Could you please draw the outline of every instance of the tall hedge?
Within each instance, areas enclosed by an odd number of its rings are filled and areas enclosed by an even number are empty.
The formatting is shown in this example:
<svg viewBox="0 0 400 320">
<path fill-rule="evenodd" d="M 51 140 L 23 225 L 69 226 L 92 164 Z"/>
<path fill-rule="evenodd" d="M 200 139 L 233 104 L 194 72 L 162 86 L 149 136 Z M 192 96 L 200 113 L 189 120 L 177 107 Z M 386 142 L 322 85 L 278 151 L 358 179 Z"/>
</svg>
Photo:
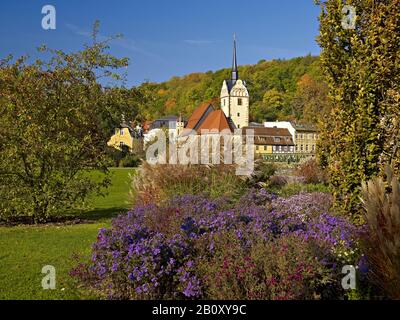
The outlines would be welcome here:
<svg viewBox="0 0 400 320">
<path fill-rule="evenodd" d="M 329 98 L 332 105 L 331 115 L 320 124 L 321 132 L 319 146 L 319 158 L 322 165 L 327 168 L 335 193 L 336 203 L 357 219 L 360 208 L 359 198 L 361 182 L 382 174 L 385 163 L 392 163 L 398 171 L 400 155 L 398 144 L 400 139 L 399 129 L 400 89 L 400 0 L 377 1 L 373 0 L 329 0 L 317 2 L 321 6 L 319 43 L 322 49 L 321 56 L 321 64 L 329 89 Z M 342 23 L 346 10 L 342 11 L 345 4 L 356 8 L 355 28 L 345 28 Z"/>
</svg>

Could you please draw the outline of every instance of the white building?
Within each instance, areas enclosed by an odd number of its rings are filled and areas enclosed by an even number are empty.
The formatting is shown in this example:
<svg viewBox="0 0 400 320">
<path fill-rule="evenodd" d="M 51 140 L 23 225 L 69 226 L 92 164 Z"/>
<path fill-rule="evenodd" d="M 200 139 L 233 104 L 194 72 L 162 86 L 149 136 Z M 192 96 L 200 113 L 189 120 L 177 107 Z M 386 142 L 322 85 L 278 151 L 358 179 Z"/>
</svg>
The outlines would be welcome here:
<svg viewBox="0 0 400 320">
<path fill-rule="evenodd" d="M 264 122 L 264 127 L 271 128 L 284 128 L 288 129 L 291 135 L 294 142 L 294 143 L 296 142 L 295 138 L 296 131 L 294 127 L 291 122 L 287 121 L 272 121 L 270 122 Z"/>
</svg>

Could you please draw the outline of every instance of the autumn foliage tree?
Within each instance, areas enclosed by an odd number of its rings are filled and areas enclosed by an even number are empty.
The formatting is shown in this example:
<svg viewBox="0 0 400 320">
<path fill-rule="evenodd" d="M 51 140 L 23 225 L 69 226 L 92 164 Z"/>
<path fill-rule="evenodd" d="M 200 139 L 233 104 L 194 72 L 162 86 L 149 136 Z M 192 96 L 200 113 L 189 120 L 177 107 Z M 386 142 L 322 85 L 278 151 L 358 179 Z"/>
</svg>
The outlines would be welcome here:
<svg viewBox="0 0 400 320">
<path fill-rule="evenodd" d="M 30 65 L 24 57 L 14 61 L 10 58 L 1 61 L 0 67 L 0 219 L 4 220 L 17 216 L 31 217 L 34 222 L 45 222 L 51 215 L 64 211 L 84 199 L 91 192 L 98 190 L 110 182 L 106 173 L 100 181 L 91 180 L 86 171 L 94 169 L 107 173 L 106 162 L 106 143 L 109 137 L 109 128 L 119 122 L 121 113 L 129 112 L 126 97 L 131 94 L 122 88 L 104 88 L 99 82 L 106 83 L 107 79 L 121 80 L 123 76 L 118 69 L 127 65 L 128 60 L 115 58 L 107 52 L 109 40 L 97 41 L 98 24 L 94 24 L 93 43 L 86 45 L 83 50 L 71 53 L 41 47 L 40 51 L 50 58 L 44 60 L 39 59 Z"/>
<path fill-rule="evenodd" d="M 400 88 L 400 0 L 379 1 L 375 0 L 329 0 L 327 1 L 318 1 L 321 7 L 319 43 L 322 49 L 321 63 L 329 89 L 329 97 L 333 107 L 332 112 L 321 124 L 321 139 L 319 147 L 319 157 L 322 165 L 327 168 L 335 191 L 335 197 L 343 208 L 357 217 L 360 206 L 360 187 L 362 182 L 382 173 L 385 164 L 393 164 L 398 172 L 400 163 L 399 132 Z M 346 21 L 344 5 L 352 5 L 356 12 L 354 29 Z"/>
<path fill-rule="evenodd" d="M 297 87 L 295 95 L 293 99 L 293 112 L 296 118 L 301 120 L 306 123 L 317 123 L 318 120 L 325 117 L 325 116 L 329 111 L 331 106 L 327 98 L 327 93 L 328 91 L 326 83 L 322 81 L 317 81 L 313 79 L 309 74 L 304 74 L 297 83 Z"/>
</svg>

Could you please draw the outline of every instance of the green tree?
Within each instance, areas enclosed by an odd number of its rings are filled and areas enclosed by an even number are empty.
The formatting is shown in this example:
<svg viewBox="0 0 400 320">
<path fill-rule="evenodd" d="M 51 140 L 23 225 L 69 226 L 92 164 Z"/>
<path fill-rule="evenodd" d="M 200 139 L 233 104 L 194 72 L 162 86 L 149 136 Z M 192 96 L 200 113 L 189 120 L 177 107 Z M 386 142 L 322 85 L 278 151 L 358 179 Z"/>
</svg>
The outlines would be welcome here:
<svg viewBox="0 0 400 320">
<path fill-rule="evenodd" d="M 284 94 L 278 91 L 277 89 L 273 88 L 273 89 L 266 91 L 263 97 L 262 104 L 256 105 L 254 111 L 255 117 L 257 121 L 266 121 L 264 120 L 273 121 L 279 119 L 283 112 L 285 105 L 285 98 Z"/>
<path fill-rule="evenodd" d="M 306 123 L 316 123 L 319 118 L 324 117 L 328 112 L 330 105 L 327 98 L 327 87 L 325 82 L 319 81 L 315 81 L 309 74 L 304 74 L 297 83 L 297 87 L 295 95 L 292 104 L 293 108 L 293 112 L 296 118 L 301 120 Z"/>
<path fill-rule="evenodd" d="M 0 218 L 6 219 L 15 216 L 30 216 L 35 223 L 46 221 L 53 214 L 63 211 L 84 200 L 87 195 L 109 184 L 106 163 L 106 143 L 109 137 L 109 129 L 120 120 L 121 114 L 129 111 L 120 89 L 106 89 L 98 82 L 110 80 L 114 83 L 123 79 L 124 75 L 119 72 L 119 68 L 127 66 L 128 60 L 115 58 L 107 52 L 110 38 L 103 41 L 97 41 L 98 23 L 94 27 L 92 44 L 87 44 L 84 49 L 75 53 L 68 53 L 58 50 L 51 50 L 43 46 L 39 51 L 51 57 L 46 60 L 37 60 L 32 64 L 28 64 L 26 58 L 21 58 L 13 62 L 10 58 L 0 63 Z M 105 173 L 104 178 L 97 182 L 92 181 L 86 172 L 92 169 L 100 170 Z"/>
<path fill-rule="evenodd" d="M 397 147 L 399 139 L 400 77 L 400 0 L 381 1 L 371 0 L 329 0 L 319 2 L 321 7 L 319 43 L 322 49 L 321 63 L 329 89 L 329 95 L 333 108 L 330 116 L 321 123 L 319 154 L 320 161 L 328 170 L 335 193 L 335 197 L 343 208 L 357 217 L 360 207 L 360 190 L 361 182 L 381 173 L 385 163 L 392 163 L 399 170 L 399 151 Z M 354 6 L 356 10 L 355 29 L 345 28 L 342 25 L 343 16 L 342 9 L 345 4 Z"/>
</svg>

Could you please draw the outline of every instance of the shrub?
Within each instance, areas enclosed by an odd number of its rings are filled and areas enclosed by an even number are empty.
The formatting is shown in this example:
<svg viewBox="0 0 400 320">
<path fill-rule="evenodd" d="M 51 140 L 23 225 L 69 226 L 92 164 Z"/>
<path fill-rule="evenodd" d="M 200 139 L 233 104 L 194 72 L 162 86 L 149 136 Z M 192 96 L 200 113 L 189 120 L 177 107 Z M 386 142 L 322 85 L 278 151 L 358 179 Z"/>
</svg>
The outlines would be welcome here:
<svg viewBox="0 0 400 320">
<path fill-rule="evenodd" d="M 274 175 L 270 178 L 268 185 L 271 188 L 281 188 L 287 184 L 288 183 L 288 179 L 284 176 Z"/>
<path fill-rule="evenodd" d="M 365 219 L 368 231 L 365 235 L 364 239 L 364 243 L 367 258 L 370 270 L 369 274 L 370 278 L 374 284 L 385 292 L 387 296 L 393 299 L 400 299 L 400 185 L 397 177 L 393 176 L 390 169 L 387 169 L 388 186 L 382 178 L 375 178 L 367 183 L 363 183 L 362 187 L 363 201 L 365 209 Z"/>
<path fill-rule="evenodd" d="M 275 164 L 267 162 L 265 162 L 265 160 L 259 158 L 255 160 L 254 166 L 254 170 L 253 174 L 249 177 L 247 182 L 250 187 L 262 186 L 266 186 L 269 182 L 270 178 L 276 173 L 277 168 Z"/>
<path fill-rule="evenodd" d="M 299 164 L 295 171 L 296 175 L 303 178 L 305 183 L 309 184 L 314 183 L 314 184 L 321 183 L 327 183 L 327 176 L 325 172 L 321 169 L 315 159 L 310 159 L 300 164 Z"/>
<path fill-rule="evenodd" d="M 210 199 L 205 196 L 184 195 L 158 204 L 136 206 L 133 210 L 114 219 L 111 228 L 101 230 L 93 249 L 92 260 L 86 264 L 79 266 L 71 272 L 88 286 L 106 297 L 114 299 L 190 299 L 194 298 L 225 299 L 255 299 L 262 298 L 279 299 L 332 297 L 332 293 L 343 294 L 337 286 L 341 281 L 332 282 L 339 272 L 334 266 L 341 262 L 339 252 L 352 251 L 358 236 L 356 228 L 343 218 L 324 212 L 327 207 L 326 194 L 302 195 L 292 199 L 279 198 L 264 191 L 252 189 L 233 205 L 224 198 Z"/>
<path fill-rule="evenodd" d="M 301 193 L 321 192 L 325 192 L 325 193 L 329 192 L 329 186 L 320 183 L 318 184 L 306 184 L 299 182 L 290 182 L 280 187 L 272 187 L 271 190 L 281 196 L 288 197 Z"/>
<path fill-rule="evenodd" d="M 219 249 L 213 255 L 210 260 L 202 260 L 203 264 L 199 267 L 204 274 L 204 284 L 207 288 L 205 298 L 216 299 L 246 299 L 270 299 L 277 300 L 300 299 L 313 299 L 321 297 L 318 293 L 319 287 L 327 284 L 334 283 L 334 278 L 331 272 L 325 267 L 321 261 L 315 260 L 316 252 L 312 242 L 297 238 L 293 234 L 280 237 L 272 241 L 265 241 L 255 238 L 250 250 L 243 250 L 242 245 L 234 233 L 227 231 L 221 237 L 217 237 L 215 247 Z"/>
<path fill-rule="evenodd" d="M 131 168 L 136 167 L 141 163 L 141 159 L 136 155 L 132 154 L 129 154 L 125 156 L 120 163 L 120 166 L 125 167 L 129 167 Z"/>
<path fill-rule="evenodd" d="M 242 177 L 235 175 L 235 166 L 222 164 L 213 166 L 205 165 L 181 165 L 165 164 L 151 165 L 144 161 L 139 168 L 137 173 L 132 179 L 131 198 L 133 204 L 143 204 L 156 203 L 169 198 L 174 195 L 195 194 L 205 193 L 212 198 L 224 196 L 233 199 L 237 198 L 244 192 L 245 182 Z"/>
<path fill-rule="evenodd" d="M 109 125 L 115 123 L 121 114 L 133 108 L 124 99 L 125 93 L 130 92 L 118 86 L 122 69 L 126 67 L 128 60 L 115 58 L 109 52 L 110 37 L 97 41 L 98 21 L 93 28 L 93 43 L 85 45 L 83 49 L 75 52 L 67 52 L 49 49 L 45 46 L 40 47 L 38 57 L 33 60 L 22 57 L 14 60 L 10 57 L 0 61 L 0 200 L 0 219 L 10 219 L 24 217 L 30 218 L 36 223 L 44 223 L 72 208 L 81 205 L 91 193 L 95 193 L 109 184 L 106 165 L 104 142 L 108 139 Z M 104 174 L 103 179 L 95 182 L 85 176 L 83 170 L 101 170 Z M 112 78 L 115 82 L 113 88 L 106 88 L 102 85 Z"/>
<path fill-rule="evenodd" d="M 133 150 L 129 150 L 129 147 L 125 146 L 120 150 L 113 147 L 106 147 L 107 165 L 110 167 L 137 167 L 141 162 L 142 156 L 141 152 L 133 152 Z M 135 140 L 134 142 L 135 150 L 139 150 L 138 146 L 139 142 Z"/>
</svg>

